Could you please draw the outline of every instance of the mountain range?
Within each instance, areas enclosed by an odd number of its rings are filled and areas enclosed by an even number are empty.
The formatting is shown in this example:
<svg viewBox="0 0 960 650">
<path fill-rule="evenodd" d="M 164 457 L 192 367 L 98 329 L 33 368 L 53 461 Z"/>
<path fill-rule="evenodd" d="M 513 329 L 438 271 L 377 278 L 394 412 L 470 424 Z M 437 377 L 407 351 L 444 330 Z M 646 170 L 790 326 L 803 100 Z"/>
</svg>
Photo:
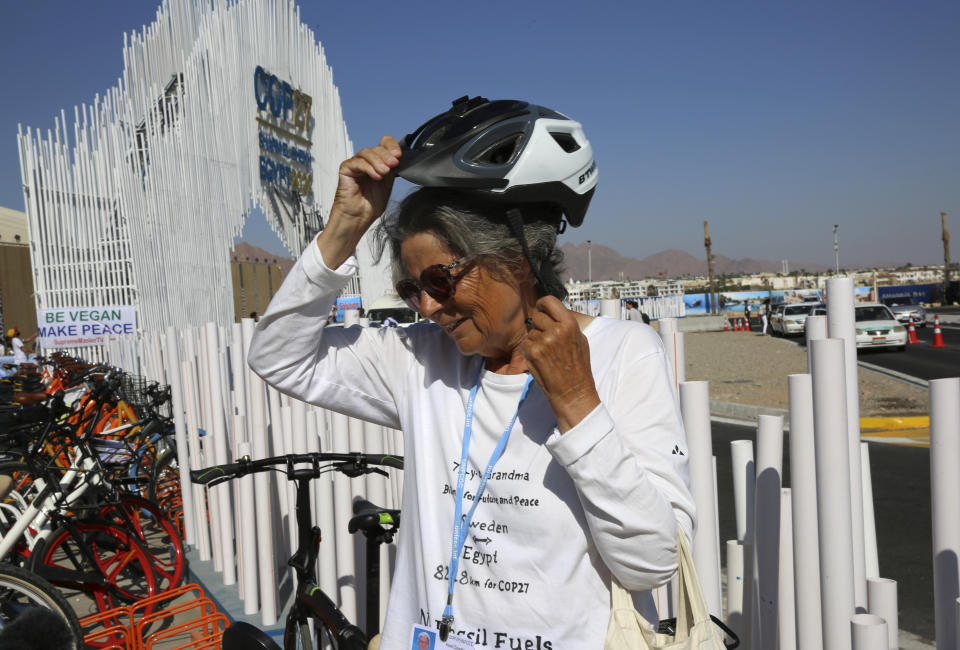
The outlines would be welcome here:
<svg viewBox="0 0 960 650">
<path fill-rule="evenodd" d="M 565 243 L 561 247 L 564 257 L 564 270 L 561 277 L 565 281 L 570 279 L 584 281 L 588 279 L 588 266 L 592 268 L 592 280 L 633 280 L 690 276 L 707 276 L 707 265 L 705 260 L 681 250 L 666 250 L 638 259 L 624 256 L 611 248 L 594 243 L 589 245 L 585 242 L 580 244 Z M 781 263 L 777 261 L 761 260 L 750 258 L 734 259 L 721 255 L 714 255 L 714 274 L 743 274 L 781 271 Z M 250 243 L 241 241 L 237 243 L 231 253 L 231 261 L 275 264 L 280 266 L 285 274 L 293 264 L 292 259 L 271 253 Z M 791 265 L 790 270 L 804 269 L 809 272 L 827 271 L 829 266 L 813 264 Z"/>
<path fill-rule="evenodd" d="M 568 242 L 560 246 L 564 256 L 564 270 L 561 277 L 565 280 L 587 280 L 589 276 L 594 280 L 632 280 L 707 275 L 706 258 L 698 258 L 682 250 L 666 250 L 638 259 L 624 256 L 611 248 L 594 243 L 573 244 Z M 734 259 L 721 255 L 714 255 L 714 274 L 744 274 L 766 272 L 781 272 L 781 262 L 750 258 Z M 791 265 L 789 271 L 805 269 L 808 272 L 827 271 L 829 267 L 817 264 Z"/>
</svg>

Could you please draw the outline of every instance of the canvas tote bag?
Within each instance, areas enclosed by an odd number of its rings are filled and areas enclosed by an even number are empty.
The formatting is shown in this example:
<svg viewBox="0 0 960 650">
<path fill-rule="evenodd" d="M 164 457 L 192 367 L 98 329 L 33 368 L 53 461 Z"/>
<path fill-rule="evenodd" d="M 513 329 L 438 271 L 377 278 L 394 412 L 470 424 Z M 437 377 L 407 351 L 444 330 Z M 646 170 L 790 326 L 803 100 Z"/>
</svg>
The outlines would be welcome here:
<svg viewBox="0 0 960 650">
<path fill-rule="evenodd" d="M 681 528 L 678 534 L 678 604 L 675 635 L 659 634 L 635 609 L 629 592 L 621 586 L 616 579 L 612 578 L 612 610 L 604 647 L 605 650 L 726 650 L 719 631 L 710 618 L 687 539 Z"/>
</svg>

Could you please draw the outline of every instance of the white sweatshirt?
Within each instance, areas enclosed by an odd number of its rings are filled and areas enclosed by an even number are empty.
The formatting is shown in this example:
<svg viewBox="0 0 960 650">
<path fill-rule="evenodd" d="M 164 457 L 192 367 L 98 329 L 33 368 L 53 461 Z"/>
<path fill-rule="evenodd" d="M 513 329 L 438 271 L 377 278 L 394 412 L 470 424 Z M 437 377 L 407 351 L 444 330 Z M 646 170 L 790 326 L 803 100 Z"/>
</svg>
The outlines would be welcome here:
<svg viewBox="0 0 960 650">
<path fill-rule="evenodd" d="M 591 365 L 602 404 L 575 427 L 561 436 L 545 395 L 535 382 L 474 515 L 460 558 L 454 595 L 454 630 L 473 640 L 477 648 L 521 648 L 525 650 L 601 649 L 609 620 L 611 572 L 629 590 L 642 591 L 664 583 L 675 573 L 677 522 L 692 540 L 695 510 L 689 491 L 686 441 L 661 342 L 651 327 L 598 317 L 584 331 L 590 345 Z M 382 650 L 407 650 L 413 624 L 436 627 L 446 603 L 456 489 L 467 398 L 483 358 L 463 356 L 445 333 L 432 323 L 400 328 L 324 328 L 331 305 L 358 265 L 353 257 L 335 271 L 326 267 L 316 244 L 309 245 L 257 325 L 249 354 L 250 366 L 269 383 L 289 395 L 326 408 L 403 431 L 405 460 L 402 520 L 395 570 L 381 644 Z M 483 370 L 475 405 L 463 513 L 468 512 L 494 447 L 517 408 L 526 375 L 501 375 Z M 637 600 L 643 613 L 656 619 L 648 591 Z"/>
</svg>

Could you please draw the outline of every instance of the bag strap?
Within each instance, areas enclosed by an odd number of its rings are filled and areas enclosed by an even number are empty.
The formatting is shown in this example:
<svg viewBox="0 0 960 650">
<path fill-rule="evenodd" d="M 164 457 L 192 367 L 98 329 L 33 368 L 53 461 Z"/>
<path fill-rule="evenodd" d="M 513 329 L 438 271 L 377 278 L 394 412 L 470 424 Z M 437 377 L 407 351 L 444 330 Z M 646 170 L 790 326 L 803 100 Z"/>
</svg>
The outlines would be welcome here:
<svg viewBox="0 0 960 650">
<path fill-rule="evenodd" d="M 704 622 L 710 623 L 710 615 L 706 605 L 700 581 L 694 563 L 691 550 L 686 536 L 682 529 L 678 527 L 678 581 L 680 589 L 678 595 L 677 633 L 676 638 L 679 640 L 688 638 L 691 630 L 694 625 Z"/>
</svg>

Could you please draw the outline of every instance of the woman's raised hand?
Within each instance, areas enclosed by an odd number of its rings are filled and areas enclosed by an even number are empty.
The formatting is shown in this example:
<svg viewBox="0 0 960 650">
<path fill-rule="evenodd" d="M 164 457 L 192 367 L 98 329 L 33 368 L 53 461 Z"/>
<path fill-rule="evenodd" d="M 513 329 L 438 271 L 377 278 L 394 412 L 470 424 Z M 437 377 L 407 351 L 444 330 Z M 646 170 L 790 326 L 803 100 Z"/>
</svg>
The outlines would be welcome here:
<svg viewBox="0 0 960 650">
<path fill-rule="evenodd" d="M 339 180 L 327 225 L 317 238 L 317 243 L 325 263 L 330 269 L 336 269 L 353 253 L 359 240 L 368 229 L 385 211 L 391 192 L 395 175 L 393 169 L 399 165 L 399 159 L 402 154 L 399 144 L 391 135 L 385 135 L 378 146 L 362 149 L 352 157 L 342 162 L 339 168 Z"/>
<path fill-rule="evenodd" d="M 521 350 L 534 378 L 543 390 L 556 416 L 560 432 L 564 433 L 575 426 L 601 403 L 591 371 L 589 344 L 573 313 L 566 309 L 558 299 L 552 296 L 546 296 L 539 299 L 527 319 L 528 334 L 521 344 Z"/>
<path fill-rule="evenodd" d="M 339 168 L 339 180 L 331 213 L 338 212 L 343 216 L 360 220 L 366 227 L 372 224 L 385 210 L 392 188 L 395 175 L 392 170 L 397 166 L 402 152 L 399 144 L 395 138 L 386 134 L 381 139 L 378 146 L 362 149 L 349 159 L 342 162 Z"/>
</svg>

